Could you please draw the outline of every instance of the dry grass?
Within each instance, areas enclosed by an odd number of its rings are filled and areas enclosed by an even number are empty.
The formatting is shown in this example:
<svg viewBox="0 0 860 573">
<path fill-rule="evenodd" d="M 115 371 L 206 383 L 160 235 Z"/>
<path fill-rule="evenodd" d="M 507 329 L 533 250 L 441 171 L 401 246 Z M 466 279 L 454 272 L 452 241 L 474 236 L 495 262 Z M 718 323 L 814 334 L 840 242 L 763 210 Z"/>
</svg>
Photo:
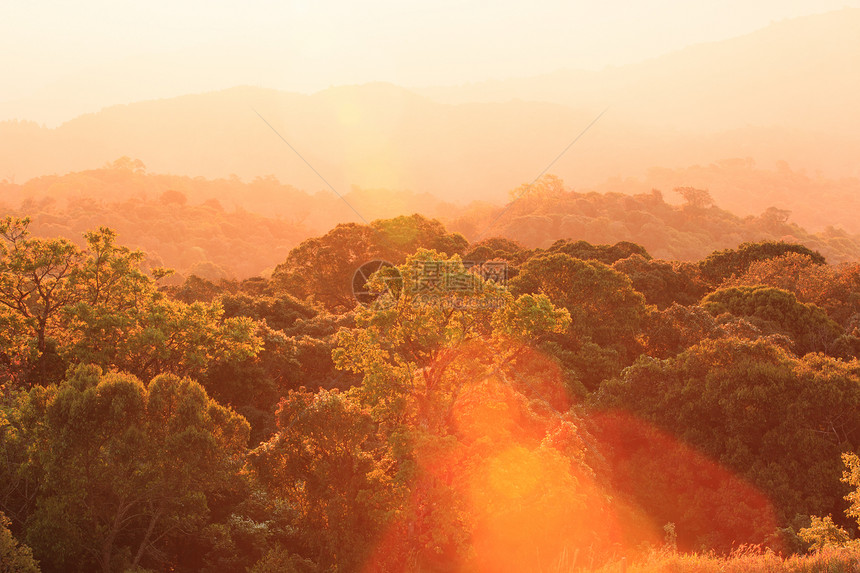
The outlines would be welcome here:
<svg viewBox="0 0 860 573">
<path fill-rule="evenodd" d="M 773 553 L 748 548 L 740 550 L 728 557 L 724 556 L 693 554 L 682 554 L 671 552 L 656 552 L 639 562 L 632 562 L 626 565 L 619 561 L 600 568 L 598 573 L 678 573 L 860 573 L 860 547 L 854 545 L 839 548 L 834 547 L 826 548 L 815 554 L 783 558 Z M 576 569 L 570 569 L 571 573 Z"/>
</svg>

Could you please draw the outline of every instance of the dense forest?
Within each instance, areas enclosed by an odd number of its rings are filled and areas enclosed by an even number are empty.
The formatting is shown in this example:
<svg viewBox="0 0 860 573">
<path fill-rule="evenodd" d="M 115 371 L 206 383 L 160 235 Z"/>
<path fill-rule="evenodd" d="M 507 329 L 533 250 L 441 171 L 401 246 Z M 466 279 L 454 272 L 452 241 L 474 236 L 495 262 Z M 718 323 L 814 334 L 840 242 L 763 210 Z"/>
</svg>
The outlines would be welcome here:
<svg viewBox="0 0 860 573">
<path fill-rule="evenodd" d="M 679 188 L 683 205 L 667 205 L 659 192 L 636 195 L 574 193 L 552 176 L 519 190 L 505 209 L 477 205 L 444 222 L 417 214 L 342 224 L 318 234 L 238 209 L 230 211 L 178 188 L 149 197 L 21 204 L 0 222 L 0 554 L 6 571 L 232 571 L 573 571 L 583 567 L 610 570 L 656 559 L 677 569 L 689 558 L 699 570 L 725 570 L 725 555 L 750 565 L 738 570 L 860 559 L 855 542 L 860 502 L 860 242 L 843 232 L 807 233 L 776 208 L 744 219 L 717 208 L 706 190 Z M 122 177 L 149 177 L 121 165 Z M 152 236 L 153 254 L 135 250 Z"/>
<path fill-rule="evenodd" d="M 860 573 L 860 45 L 860 0 L 794 0 L 790 2 L 554 2 L 251 2 L 25 2 L 2 10 L 0 82 L 0 573 Z"/>
</svg>

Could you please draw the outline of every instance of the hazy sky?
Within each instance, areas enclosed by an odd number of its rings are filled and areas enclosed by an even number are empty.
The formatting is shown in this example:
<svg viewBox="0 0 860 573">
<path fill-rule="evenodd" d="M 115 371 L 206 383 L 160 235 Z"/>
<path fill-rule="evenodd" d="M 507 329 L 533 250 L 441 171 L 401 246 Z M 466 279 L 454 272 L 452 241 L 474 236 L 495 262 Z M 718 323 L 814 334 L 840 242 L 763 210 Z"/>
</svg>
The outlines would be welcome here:
<svg viewBox="0 0 860 573">
<path fill-rule="evenodd" d="M 192 1 L 161 0 L 1 1 L 0 12 L 0 105 L 0 120 L 15 113 L 36 115 L 32 119 L 48 122 L 66 114 L 114 103 L 250 84 L 309 93 L 333 85 L 385 80 L 407 86 L 424 86 L 537 74 L 567 68 L 595 69 L 637 61 L 700 42 L 719 40 L 747 33 L 781 19 L 860 5 L 860 0 L 740 0 L 558 1 L 516 2 L 508 0 L 438 0 L 417 3 L 389 0 L 354 2 L 319 0 L 226 2 L 222 0 Z"/>
</svg>

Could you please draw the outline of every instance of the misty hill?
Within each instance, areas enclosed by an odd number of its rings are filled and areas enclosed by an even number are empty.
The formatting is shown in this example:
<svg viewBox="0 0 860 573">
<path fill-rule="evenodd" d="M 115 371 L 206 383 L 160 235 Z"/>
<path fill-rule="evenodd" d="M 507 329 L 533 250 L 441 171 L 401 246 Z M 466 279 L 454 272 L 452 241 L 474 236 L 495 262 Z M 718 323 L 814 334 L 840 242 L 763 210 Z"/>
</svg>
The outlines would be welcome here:
<svg viewBox="0 0 860 573">
<path fill-rule="evenodd" d="M 528 78 L 481 82 L 455 87 L 423 88 L 418 92 L 440 101 L 452 103 L 480 101 L 507 101 L 514 98 L 572 105 L 611 106 L 619 116 L 646 124 L 688 131 L 719 132 L 751 126 L 776 126 L 856 137 L 860 130 L 860 114 L 856 109 L 860 88 L 860 33 L 860 8 L 846 8 L 839 11 L 780 21 L 758 31 L 732 39 L 695 45 L 663 56 L 638 63 L 608 68 L 598 72 L 567 70 Z"/>
<path fill-rule="evenodd" d="M 653 189 L 669 190 L 689 186 L 709 190 L 721 206 L 739 215 L 758 215 L 771 207 L 776 206 L 791 213 L 791 220 L 811 230 L 819 231 L 831 226 L 841 227 L 853 233 L 860 233 L 860 219 L 856 216 L 860 209 L 860 177 L 826 178 L 820 172 L 812 173 L 795 169 L 781 161 L 772 169 L 763 168 L 750 159 L 736 158 L 682 168 L 651 168 L 645 176 L 638 178 L 612 178 L 590 189 L 595 191 L 634 194 L 648 193 Z M 668 194 L 666 200 L 673 201 L 679 198 L 676 194 Z"/>
<path fill-rule="evenodd" d="M 735 247 L 740 243 L 773 240 L 802 244 L 823 254 L 830 263 L 836 264 L 860 260 L 860 237 L 832 227 L 813 234 L 790 220 L 792 213 L 771 206 L 756 216 L 740 217 L 719 207 L 707 191 L 690 187 L 680 188 L 675 191 L 684 197 L 682 204 L 669 204 L 659 189 L 632 195 L 615 192 L 577 192 L 566 188 L 563 181 L 553 176 L 546 176 L 532 186 L 522 186 L 516 193 L 517 198 L 503 207 L 474 205 L 457 218 L 446 222 L 448 229 L 462 233 L 471 240 L 497 236 L 517 241 L 530 248 L 547 248 L 559 239 L 582 240 L 597 244 L 610 244 L 626 241 L 642 245 L 654 256 L 662 259 L 690 261 L 702 258 L 712 251 Z"/>
<path fill-rule="evenodd" d="M 631 194 L 572 191 L 558 177 L 546 176 L 533 186 L 523 186 L 514 191 L 518 198 L 503 206 L 477 202 L 458 210 L 429 196 L 381 190 L 354 189 L 345 197 L 363 218 L 332 193 L 308 194 L 267 177 L 248 183 L 235 179 L 213 180 L 147 173 L 140 162 L 125 158 L 101 169 L 35 179 L 21 185 L 0 182 L 0 194 L 8 203 L 0 206 L 0 215 L 30 216 L 35 236 L 64 237 L 80 242 L 83 233 L 105 225 L 118 231 L 121 243 L 148 253 L 150 266 L 166 266 L 177 270 L 180 279 L 193 273 L 214 280 L 227 277 L 244 278 L 266 273 L 285 260 L 291 249 L 307 238 L 322 235 L 340 223 L 369 221 L 416 213 L 441 220 L 450 232 L 458 232 L 473 243 L 494 235 L 517 240 L 525 246 L 546 248 L 560 238 L 610 244 L 625 240 L 643 245 L 652 255 L 665 259 L 696 260 L 711 252 L 750 241 L 779 240 L 801 243 L 824 254 L 832 264 L 860 260 L 860 236 L 831 228 L 815 234 L 791 222 L 789 212 L 771 207 L 756 216 L 740 217 L 717 207 L 704 189 L 687 194 L 684 204 L 670 204 L 659 191 Z M 233 199 L 247 196 L 260 200 L 253 212 Z M 700 198 L 691 205 L 688 197 Z"/>
<path fill-rule="evenodd" d="M 215 200 L 225 208 L 251 212 L 269 217 L 281 218 L 295 225 L 301 225 L 313 233 L 322 233 L 341 222 L 361 222 L 376 218 L 392 217 L 405 212 L 421 212 L 434 217 L 451 211 L 453 207 L 432 196 L 394 190 L 353 188 L 341 198 L 328 190 L 311 194 L 279 181 L 272 176 L 256 177 L 247 182 L 235 177 L 212 179 L 149 172 L 141 160 L 122 157 L 99 168 L 34 178 L 20 184 L 0 180 L 0 205 L 5 202 L 9 207 L 27 210 L 27 205 L 69 205 L 83 201 L 113 203 L 130 200 L 159 200 L 164 193 L 179 193 L 191 204 Z"/>
<path fill-rule="evenodd" d="M 592 110 L 578 111 L 555 104 L 512 102 L 497 104 L 439 104 L 392 85 L 376 84 L 357 87 L 336 88 L 308 96 L 255 88 L 236 88 L 219 92 L 110 107 L 98 113 L 85 115 L 52 129 L 19 122 L 0 124 L 0 176 L 21 181 L 33 176 L 95 168 L 124 155 L 141 159 L 152 171 L 228 178 L 232 173 L 246 179 L 270 173 L 297 187 L 312 191 L 329 188 L 264 122 L 268 121 L 340 194 L 352 187 L 406 189 L 418 192 L 433 192 L 444 199 L 488 196 L 534 177 L 592 118 Z"/>
<path fill-rule="evenodd" d="M 831 177 L 858 176 L 860 117 L 853 102 L 860 101 L 859 77 L 852 70 L 860 69 L 860 41 L 852 31 L 860 28 L 860 9 L 782 22 L 741 38 L 697 46 L 638 64 L 591 73 L 565 72 L 539 78 L 418 93 L 384 83 L 334 88 L 310 96 L 248 87 L 110 107 L 50 129 L 26 122 L 0 122 L 0 179 L 22 181 L 35 176 L 96 168 L 121 156 L 139 157 L 153 171 L 225 179 L 234 174 L 246 180 L 269 173 L 296 187 L 311 191 L 332 188 L 343 194 L 353 187 L 401 189 L 434 194 L 445 200 L 504 199 L 504 192 L 537 176 L 608 103 L 611 109 L 584 137 L 552 166 L 553 171 L 578 188 L 597 184 L 611 177 L 643 176 L 653 166 L 676 169 L 733 157 L 748 157 L 767 168 L 784 159 L 795 169 L 819 170 Z M 328 182 L 324 183 L 264 122 L 269 122 Z"/>
</svg>

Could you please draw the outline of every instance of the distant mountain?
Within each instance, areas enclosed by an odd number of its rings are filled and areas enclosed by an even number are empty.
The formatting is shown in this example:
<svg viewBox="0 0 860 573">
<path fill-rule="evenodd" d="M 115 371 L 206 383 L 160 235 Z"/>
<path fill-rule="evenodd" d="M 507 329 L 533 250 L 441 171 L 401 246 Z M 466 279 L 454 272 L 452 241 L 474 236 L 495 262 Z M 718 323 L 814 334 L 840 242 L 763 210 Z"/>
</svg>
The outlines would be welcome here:
<svg viewBox="0 0 860 573">
<path fill-rule="evenodd" d="M 456 87 L 423 88 L 415 91 L 439 101 L 453 103 L 517 99 L 583 106 L 610 106 L 617 116 L 640 123 L 687 131 L 720 132 L 752 126 L 772 126 L 856 137 L 860 130 L 860 112 L 855 104 L 860 98 L 860 8 L 846 8 L 839 11 L 781 21 L 747 35 L 719 42 L 704 43 L 639 63 L 609 68 L 599 72 L 564 71 L 522 79 L 482 82 Z"/>
<path fill-rule="evenodd" d="M 18 122 L 0 123 L 0 178 L 24 179 L 48 173 L 61 173 L 99 167 L 124 155 L 142 160 L 150 171 L 211 177 L 274 175 L 293 186 L 312 191 L 333 188 L 342 195 L 353 187 L 403 189 L 433 193 L 447 199 L 490 197 L 503 199 L 507 190 L 535 177 L 593 117 L 595 110 L 577 110 L 556 104 L 519 102 L 448 105 L 437 103 L 391 84 L 371 84 L 362 86 L 334 88 L 309 96 L 248 87 L 112 107 L 74 119 L 54 129 Z M 569 175 L 578 164 L 574 154 L 564 157 Z M 593 160 L 583 163 L 600 179 Z M 600 128 L 614 125 L 609 118 Z M 308 164 L 326 179 L 326 184 Z"/>
<path fill-rule="evenodd" d="M 548 168 L 578 190 L 598 184 L 611 177 L 644 176 L 652 166 L 677 169 L 733 157 L 750 158 L 765 169 L 785 160 L 794 170 L 821 170 L 827 177 L 860 176 L 860 114 L 855 103 L 860 100 L 860 10 L 847 10 L 781 22 L 741 38 L 696 46 L 642 63 L 598 72 L 562 72 L 544 77 L 417 92 L 386 84 L 341 87 L 304 95 L 247 87 L 116 106 L 77 118 L 52 129 L 25 122 L 0 122 L 0 179 L 20 182 L 35 176 L 98 168 L 124 155 L 142 160 L 150 171 L 214 178 L 275 176 L 281 181 L 310 192 L 332 189 L 342 195 L 355 185 L 367 189 L 405 189 L 463 203 L 475 199 L 503 201 L 511 189 L 538 176 Z M 610 109 L 565 155 L 557 157 L 608 103 Z"/>
</svg>

